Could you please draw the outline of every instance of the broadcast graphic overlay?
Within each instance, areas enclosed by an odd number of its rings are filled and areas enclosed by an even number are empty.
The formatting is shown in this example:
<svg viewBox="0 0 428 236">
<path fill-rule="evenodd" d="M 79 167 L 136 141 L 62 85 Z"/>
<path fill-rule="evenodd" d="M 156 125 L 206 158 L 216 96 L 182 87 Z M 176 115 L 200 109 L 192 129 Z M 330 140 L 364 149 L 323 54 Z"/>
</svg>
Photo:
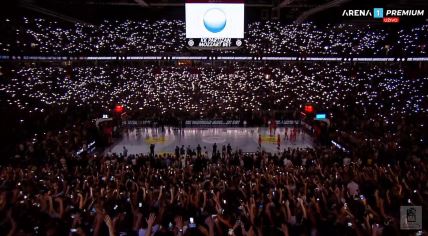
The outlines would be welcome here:
<svg viewBox="0 0 428 236">
<path fill-rule="evenodd" d="M 376 21 L 380 21 L 383 23 L 400 23 L 404 20 L 408 22 L 419 20 L 419 21 L 425 19 L 425 9 L 398 9 L 394 8 L 394 9 L 379 7 L 375 7 L 373 8 L 343 9 L 341 13 L 342 17 L 362 17 L 371 18 Z"/>
</svg>

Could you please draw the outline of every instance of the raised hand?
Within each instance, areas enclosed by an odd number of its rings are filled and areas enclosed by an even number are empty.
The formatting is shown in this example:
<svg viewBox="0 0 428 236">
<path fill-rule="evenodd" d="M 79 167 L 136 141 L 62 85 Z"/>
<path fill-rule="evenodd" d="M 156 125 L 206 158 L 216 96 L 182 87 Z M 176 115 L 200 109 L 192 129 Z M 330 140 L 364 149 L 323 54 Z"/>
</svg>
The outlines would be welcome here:
<svg viewBox="0 0 428 236">
<path fill-rule="evenodd" d="M 283 232 L 284 236 L 288 236 L 289 235 L 288 230 L 288 226 L 285 224 L 281 224 L 281 231 Z"/>
<path fill-rule="evenodd" d="M 109 236 L 113 236 L 115 235 L 115 231 L 114 224 L 109 215 L 105 214 L 104 219 L 104 221 L 108 228 L 109 232 Z"/>
<path fill-rule="evenodd" d="M 247 233 L 247 236 L 254 236 L 255 234 L 253 227 L 254 226 L 251 226 Z"/>
<path fill-rule="evenodd" d="M 152 227 L 156 219 L 156 215 L 153 213 L 150 214 L 148 219 L 146 219 L 146 221 L 149 227 Z"/>
<path fill-rule="evenodd" d="M 206 226 L 207 224 L 209 228 L 212 229 L 214 226 L 214 221 L 211 216 L 208 216 L 205 220 Z"/>
<path fill-rule="evenodd" d="M 174 220 L 175 224 L 178 229 L 183 229 L 184 224 L 183 223 L 182 217 L 180 216 L 176 216 Z"/>
<path fill-rule="evenodd" d="M 113 223 L 110 216 L 109 215 L 105 215 L 104 217 L 104 221 L 109 229 L 109 230 L 112 229 L 113 229 Z"/>
<path fill-rule="evenodd" d="M 9 233 L 8 232 L 7 236 L 11 236 L 15 235 L 16 227 L 16 223 L 12 215 L 12 210 L 9 210 L 7 213 L 7 220 L 9 220 L 11 227 Z"/>
</svg>

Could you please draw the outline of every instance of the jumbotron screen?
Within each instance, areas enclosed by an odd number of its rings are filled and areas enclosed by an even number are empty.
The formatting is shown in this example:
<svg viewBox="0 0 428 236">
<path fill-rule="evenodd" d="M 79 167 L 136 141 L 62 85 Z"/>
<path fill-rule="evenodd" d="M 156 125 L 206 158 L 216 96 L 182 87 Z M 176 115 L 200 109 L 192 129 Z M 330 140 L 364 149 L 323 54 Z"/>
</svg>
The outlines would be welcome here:
<svg viewBox="0 0 428 236">
<path fill-rule="evenodd" d="M 244 0 L 228 0 L 220 1 L 198 0 L 186 0 L 185 8 L 186 18 L 186 38 L 231 38 L 240 39 L 244 38 Z"/>
</svg>

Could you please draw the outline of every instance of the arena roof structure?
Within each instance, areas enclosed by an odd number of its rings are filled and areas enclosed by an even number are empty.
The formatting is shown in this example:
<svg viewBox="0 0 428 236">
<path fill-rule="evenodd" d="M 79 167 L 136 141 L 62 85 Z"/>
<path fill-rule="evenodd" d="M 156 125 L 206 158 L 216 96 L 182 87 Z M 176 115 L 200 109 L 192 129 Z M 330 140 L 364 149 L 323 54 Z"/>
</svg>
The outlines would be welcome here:
<svg viewBox="0 0 428 236">
<path fill-rule="evenodd" d="M 2 2 L 0 13 L 5 16 L 11 15 L 34 14 L 32 13 L 45 15 L 57 18 L 65 21 L 91 23 L 103 19 L 125 18 L 130 19 L 153 18 L 184 19 L 184 0 L 65 0 L 19 0 Z M 375 2 L 368 0 L 254 0 L 246 0 L 245 3 L 246 8 L 245 15 L 247 21 L 270 20 L 278 20 L 288 22 L 295 22 L 299 23 L 307 21 L 334 23 L 350 22 L 355 23 L 359 22 L 368 23 L 370 19 L 351 17 L 346 18 L 342 17 L 341 12 L 345 9 L 371 9 L 375 7 L 379 7 L 395 9 L 416 9 L 427 10 L 428 3 L 424 0 L 380 0 Z M 418 19 L 417 23 L 424 23 L 428 20 L 425 17 Z"/>
<path fill-rule="evenodd" d="M 64 0 L 21 0 L 11 1 L 2 2 L 2 14 L 5 15 L 18 13 L 22 14 L 23 9 L 40 14 L 52 16 L 68 21 L 83 21 L 90 22 L 99 19 L 112 18 L 116 17 L 137 18 L 163 17 L 182 18 L 184 15 L 184 0 Z M 350 20 L 342 18 L 340 12 L 344 9 L 370 8 L 377 7 L 427 9 L 428 3 L 424 0 L 383 0 L 377 1 L 375 6 L 373 1 L 365 0 L 256 0 L 246 0 L 246 18 L 260 20 L 283 20 L 291 22 L 294 21 L 302 22 L 307 20 L 322 21 L 339 21 Z"/>
</svg>

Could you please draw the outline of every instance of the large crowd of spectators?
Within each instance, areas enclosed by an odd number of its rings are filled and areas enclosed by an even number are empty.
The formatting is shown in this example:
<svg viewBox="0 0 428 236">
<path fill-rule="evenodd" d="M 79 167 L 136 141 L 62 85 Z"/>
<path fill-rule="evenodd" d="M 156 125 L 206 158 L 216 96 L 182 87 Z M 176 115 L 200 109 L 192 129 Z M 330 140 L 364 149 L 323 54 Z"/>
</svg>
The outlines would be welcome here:
<svg viewBox="0 0 428 236">
<path fill-rule="evenodd" d="M 381 118 L 388 119 L 427 111 L 424 99 L 428 78 L 420 75 L 415 78 L 408 78 L 403 69 L 394 65 L 373 64 L 360 64 L 353 66 L 347 63 L 291 63 L 272 66 L 254 63 L 236 63 L 224 66 L 198 66 L 192 67 L 170 66 L 128 66 L 109 64 L 94 66 L 59 67 L 38 65 L 17 67 L 0 83 L 0 91 L 10 105 L 32 112 L 44 112 L 49 106 L 66 106 L 71 103 L 81 106 L 88 104 L 94 104 L 107 112 L 116 104 L 121 104 L 130 111 L 134 110 L 151 111 L 160 115 L 173 112 L 198 114 L 203 117 L 221 116 L 223 112 L 236 113 L 249 111 L 253 112 L 267 110 L 298 110 L 306 103 L 316 104 L 318 108 L 326 111 L 336 108 L 359 107 L 363 116 L 370 112 Z"/>
<path fill-rule="evenodd" d="M 279 22 L 257 22 L 249 25 L 250 29 L 247 36 L 246 46 L 251 53 L 264 54 L 276 54 L 281 53 L 291 55 L 321 55 L 325 56 L 350 55 L 386 55 L 386 51 L 385 47 L 389 33 L 385 30 L 381 28 L 376 28 L 370 25 L 361 27 L 352 27 L 342 24 L 338 25 L 336 24 L 323 26 L 319 26 L 310 23 L 294 25 L 284 25 Z"/>
<path fill-rule="evenodd" d="M 41 18 L 22 17 L 24 18 L 4 19 L 0 22 L 2 34 L 0 41 L 0 53 L 8 55 L 47 55 L 51 56 L 116 55 L 149 55 L 189 53 L 185 36 L 185 23 L 180 20 L 135 21 L 127 20 L 106 20 L 101 23 L 92 25 L 86 25 L 79 23 L 72 24 Z M 295 24 L 287 24 L 271 21 L 252 22 L 247 25 L 243 46 L 238 51 L 227 51 L 231 53 L 261 55 L 333 56 L 424 56 L 428 54 L 428 25 L 411 25 L 387 28 L 381 25 L 357 25 L 337 24 L 317 25 L 313 23 Z"/>
<path fill-rule="evenodd" d="M 0 104 L 30 119 L 41 118 L 40 126 L 58 121 L 55 129 L 27 134 L 14 148 L 13 155 L 3 158 L 0 163 L 0 235 L 140 235 L 206 235 L 264 236 L 271 235 L 402 235 L 408 233 L 400 229 L 400 205 L 421 205 L 425 216 L 428 198 L 427 163 L 427 95 L 428 77 L 423 73 L 415 73 L 404 63 L 295 62 L 291 63 L 271 63 L 249 62 L 184 66 L 179 65 L 102 63 L 79 64 L 27 63 L 1 67 Z M 99 133 L 92 118 L 111 113 L 113 107 L 120 103 L 129 115 L 138 115 L 147 118 L 178 117 L 207 118 L 211 119 L 239 117 L 246 120 L 259 113 L 275 118 L 275 110 L 301 111 L 305 104 L 313 104 L 317 110 L 326 112 L 329 118 L 331 137 L 347 148 L 341 149 L 328 145 L 308 149 L 280 150 L 276 153 L 244 153 L 224 147 L 213 147 L 212 155 L 195 152 L 196 147 L 167 154 L 142 153 L 138 155 L 112 154 L 103 151 L 89 152 L 88 144 Z M 95 26 L 76 24 L 72 25 L 41 19 L 7 19 L 0 24 L 5 36 L 0 38 L 0 54 L 72 55 L 145 54 L 186 52 L 183 21 L 107 21 Z M 276 22 L 249 23 L 244 46 L 240 52 L 255 54 L 352 55 L 391 55 L 405 51 L 402 55 L 426 55 L 427 26 L 415 26 L 394 32 L 372 26 L 351 27 L 344 25 L 282 25 Z M 426 216 L 423 223 L 426 232 Z"/>
<path fill-rule="evenodd" d="M 196 66 L 192 67 L 143 65 L 137 66 L 127 66 L 111 64 L 69 67 L 37 65 L 27 66 L 18 66 L 7 74 L 0 84 L 0 94 L 7 105 L 31 116 L 21 121 L 27 123 L 35 117 L 42 117 L 43 123 L 51 125 L 64 118 L 53 119 L 51 115 L 53 110 L 58 110 L 62 113 L 87 113 L 83 119 L 98 118 L 105 114 L 111 114 L 113 107 L 118 104 L 122 105 L 130 117 L 145 119 L 172 117 L 176 119 L 243 119 L 249 121 L 256 116 L 270 112 L 285 111 L 291 113 L 302 110 L 304 104 L 314 104 L 318 111 L 327 112 L 333 130 L 350 133 L 362 140 L 378 144 L 385 143 L 400 148 L 412 148 L 405 143 L 424 145 L 426 141 L 424 122 L 427 112 L 426 95 L 428 78 L 422 74 L 409 77 L 404 68 L 391 64 L 362 64 L 352 65 L 342 62 L 283 63 L 279 65 L 263 65 L 256 63 L 235 63 L 223 66 Z"/>
<path fill-rule="evenodd" d="M 428 195 L 426 160 L 419 158 L 394 158 L 385 153 L 378 155 L 369 152 L 364 155 L 350 155 L 332 148 L 285 150 L 278 153 L 263 153 L 247 154 L 220 147 L 209 156 L 189 150 L 161 156 L 145 154 L 127 156 L 121 155 L 84 155 L 77 159 L 64 151 L 57 155 L 46 152 L 68 146 L 53 135 L 41 142 L 36 142 L 46 158 L 38 164 L 31 164 L 32 153 L 27 153 L 29 160 L 17 159 L 12 166 L 8 165 L 0 167 L 1 186 L 0 191 L 0 234 L 5 235 L 208 235 L 374 235 L 401 235 L 406 232 L 400 230 L 400 206 L 421 205 L 425 216 Z"/>
<path fill-rule="evenodd" d="M 99 55 L 122 54 L 156 54 L 166 52 L 182 52 L 185 45 L 184 23 L 180 21 L 172 21 L 162 20 L 154 22 L 142 21 L 138 22 L 130 21 L 106 21 L 96 26 L 92 25 L 85 25 L 77 23 L 73 25 L 64 24 L 63 22 L 51 21 L 39 18 L 33 19 L 24 18 L 18 22 L 10 21 L 6 22 L 10 28 L 6 25 L 4 31 L 6 34 L 3 40 L 14 40 L 2 42 L 0 52 L 5 53 L 27 53 L 37 55 Z M 22 23 L 22 27 L 18 26 Z"/>
<path fill-rule="evenodd" d="M 168 112 L 172 109 L 186 109 L 186 105 L 202 112 L 211 106 L 220 110 L 239 109 L 241 105 L 250 109 L 261 109 L 256 101 L 267 102 L 279 99 L 280 105 L 295 109 L 307 101 L 324 106 L 331 112 L 332 128 L 349 133 L 358 132 L 357 148 L 348 154 L 328 147 L 305 150 L 286 150 L 279 153 L 244 154 L 219 147 L 214 156 L 198 156 L 194 151 L 162 156 L 139 155 L 126 157 L 113 155 L 84 155 L 77 159 L 74 152 L 86 143 L 94 124 L 89 121 L 60 131 L 37 135 L 17 146 L 15 155 L 9 163 L 0 167 L 1 187 L 0 216 L 3 223 L 0 229 L 3 235 L 251 235 L 399 235 L 400 205 L 421 205 L 426 213 L 426 160 L 427 150 L 419 139 L 425 135 L 425 119 L 404 120 L 412 114 L 426 114 L 424 102 L 426 78 L 408 79 L 403 70 L 392 65 L 360 65 L 353 67 L 346 63 L 292 63 L 273 67 L 237 64 L 221 67 L 203 67 L 191 68 L 172 66 L 78 66 L 71 69 L 49 66 L 21 66 L 11 71 L 2 83 L 2 94 L 11 105 L 33 113 L 47 113 L 53 107 L 77 103 L 83 106 L 87 103 L 108 108 L 110 103 L 121 102 L 131 111 L 152 101 L 162 111 Z M 204 98 L 209 95 L 213 96 L 211 102 Z"/>
</svg>

